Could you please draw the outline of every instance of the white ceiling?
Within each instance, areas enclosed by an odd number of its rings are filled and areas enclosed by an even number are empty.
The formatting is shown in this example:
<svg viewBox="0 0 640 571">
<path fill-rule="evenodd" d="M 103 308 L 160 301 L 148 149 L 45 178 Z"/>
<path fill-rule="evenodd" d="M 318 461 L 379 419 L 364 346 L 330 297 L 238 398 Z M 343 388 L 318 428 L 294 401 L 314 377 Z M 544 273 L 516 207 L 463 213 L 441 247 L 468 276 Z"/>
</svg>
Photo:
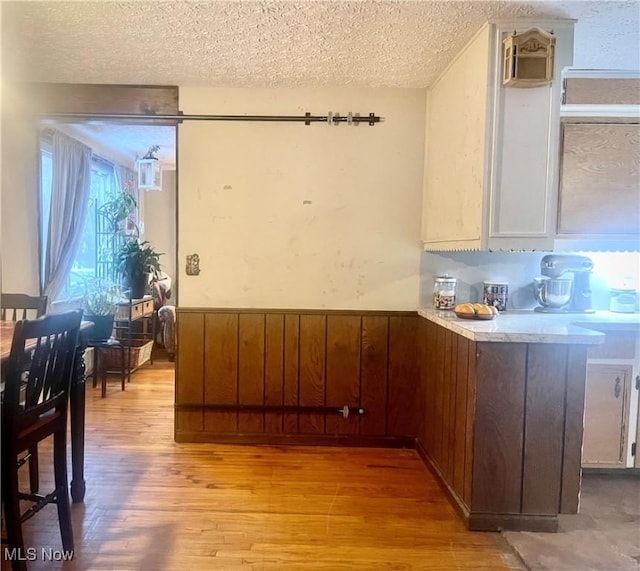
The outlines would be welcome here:
<svg viewBox="0 0 640 571">
<path fill-rule="evenodd" d="M 577 18 L 575 67 L 640 69 L 640 1 L 541 1 L 537 2 L 417 0 L 413 1 L 369 0 L 342 1 L 286 0 L 186 1 L 72 2 L 2 0 L 2 78 L 50 82 L 131 84 L 228 87 L 290 87 L 329 86 L 427 88 L 486 20 L 494 19 L 533 18 Z M 157 142 L 146 139 L 132 142 L 138 154 Z M 121 140 L 134 135 L 131 127 L 112 135 Z"/>
</svg>

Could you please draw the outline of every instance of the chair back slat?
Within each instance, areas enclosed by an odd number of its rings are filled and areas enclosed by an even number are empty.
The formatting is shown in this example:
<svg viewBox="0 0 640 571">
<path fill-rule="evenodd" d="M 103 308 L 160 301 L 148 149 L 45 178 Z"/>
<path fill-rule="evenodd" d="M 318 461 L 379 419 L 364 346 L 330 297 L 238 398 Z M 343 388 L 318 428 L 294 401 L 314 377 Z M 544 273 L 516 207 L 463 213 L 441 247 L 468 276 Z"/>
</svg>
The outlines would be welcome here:
<svg viewBox="0 0 640 571">
<path fill-rule="evenodd" d="M 0 316 L 2 320 L 7 320 L 14 321 L 40 317 L 44 315 L 47 311 L 48 297 L 44 296 L 39 297 L 20 293 L 2 293 L 0 296 Z"/>
<path fill-rule="evenodd" d="M 61 392 L 63 388 L 58 384 L 64 373 L 59 369 L 64 363 L 60 356 L 64 350 L 61 346 L 64 342 L 68 332 L 46 338 L 38 338 L 36 347 L 33 352 L 29 373 L 31 380 L 26 386 L 25 402 L 27 407 L 32 407 L 43 401 L 47 400 Z"/>
<path fill-rule="evenodd" d="M 6 430 L 9 422 L 17 430 L 36 421 L 39 416 L 55 408 L 66 417 L 66 410 L 82 314 L 82 310 L 74 310 L 65 313 L 53 314 L 34 320 L 18 321 L 15 327 L 10 356 L 4 370 L 5 388 L 3 399 L 3 423 Z"/>
</svg>

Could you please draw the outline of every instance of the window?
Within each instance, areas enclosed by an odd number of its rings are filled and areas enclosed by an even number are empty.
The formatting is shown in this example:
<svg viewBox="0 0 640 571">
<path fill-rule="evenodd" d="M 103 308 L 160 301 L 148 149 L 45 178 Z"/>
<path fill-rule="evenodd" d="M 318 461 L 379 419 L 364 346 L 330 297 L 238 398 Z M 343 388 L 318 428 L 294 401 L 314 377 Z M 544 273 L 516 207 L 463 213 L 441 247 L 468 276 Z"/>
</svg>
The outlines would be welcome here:
<svg viewBox="0 0 640 571">
<path fill-rule="evenodd" d="M 41 267 L 44 267 L 44 258 L 46 249 L 47 235 L 47 226 L 50 209 L 52 180 L 52 155 L 51 146 L 48 141 L 42 140 L 40 150 L 40 227 L 40 233 L 42 244 L 41 251 Z"/>
<path fill-rule="evenodd" d="M 89 210 L 86 217 L 81 239 L 70 274 L 58 299 L 68 300 L 82 296 L 87 279 L 98 276 L 114 279 L 114 261 L 119 242 L 113 239 L 107 240 L 101 239 L 100 231 L 105 225 L 100 223 L 99 210 L 102 205 L 115 199 L 117 192 L 117 182 L 113 164 L 98 158 L 92 160 L 90 189 Z M 46 252 L 47 229 L 50 212 L 52 183 L 52 155 L 50 142 L 43 138 L 40 150 L 40 188 L 42 252 Z M 114 237 L 113 229 L 109 228 L 109 236 Z"/>
<path fill-rule="evenodd" d="M 109 250 L 105 252 L 105 244 L 99 243 L 97 234 L 98 226 L 98 210 L 105 202 L 113 200 L 116 190 L 116 184 L 113 167 L 100 161 L 93 160 L 91 175 L 89 209 L 85 222 L 80 243 L 70 274 L 67 284 L 65 297 L 73 296 L 76 292 L 81 292 L 84 284 L 88 279 L 97 275 L 100 261 L 106 259 L 111 263 L 115 254 L 113 243 L 108 245 Z"/>
</svg>

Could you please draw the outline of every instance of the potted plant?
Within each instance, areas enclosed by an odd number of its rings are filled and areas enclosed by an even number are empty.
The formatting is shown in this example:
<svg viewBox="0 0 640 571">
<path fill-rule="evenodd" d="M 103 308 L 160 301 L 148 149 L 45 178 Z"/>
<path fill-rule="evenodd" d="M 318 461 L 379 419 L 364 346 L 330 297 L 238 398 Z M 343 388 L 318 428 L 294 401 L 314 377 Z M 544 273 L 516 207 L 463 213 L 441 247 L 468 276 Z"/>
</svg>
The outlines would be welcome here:
<svg viewBox="0 0 640 571">
<path fill-rule="evenodd" d="M 121 245 L 117 253 L 117 268 L 119 272 L 123 277 L 123 286 L 130 288 L 130 297 L 134 299 L 142 298 L 146 292 L 149 279 L 149 274 L 160 270 L 159 256 L 163 253 L 157 253 L 150 245 L 148 241 L 139 242 L 137 239 L 130 239 Z"/>
<path fill-rule="evenodd" d="M 134 196 L 124 191 L 119 191 L 114 199 L 103 204 L 100 208 L 100 212 L 108 218 L 112 222 L 114 233 L 127 228 L 122 228 L 126 223 L 130 216 L 135 210 L 137 206 Z"/>
<path fill-rule="evenodd" d="M 95 324 L 89 334 L 91 340 L 105 340 L 110 338 L 112 333 L 115 314 L 119 303 L 123 300 L 122 292 L 119 286 L 110 280 L 102 278 L 91 278 L 85 282 L 85 286 L 83 298 L 85 312 L 84 317 L 87 321 L 91 321 Z"/>
</svg>

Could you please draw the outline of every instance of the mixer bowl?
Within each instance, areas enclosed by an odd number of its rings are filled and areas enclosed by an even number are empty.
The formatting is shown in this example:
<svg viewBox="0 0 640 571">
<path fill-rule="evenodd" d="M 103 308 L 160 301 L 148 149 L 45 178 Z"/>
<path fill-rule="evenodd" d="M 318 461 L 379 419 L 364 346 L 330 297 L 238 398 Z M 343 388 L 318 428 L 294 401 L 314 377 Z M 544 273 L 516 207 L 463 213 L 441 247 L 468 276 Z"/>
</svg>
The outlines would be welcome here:
<svg viewBox="0 0 640 571">
<path fill-rule="evenodd" d="M 558 278 L 538 277 L 534 279 L 534 290 L 536 301 L 542 306 L 552 308 L 560 308 L 568 304 L 571 298 L 573 280 L 566 278 Z"/>
</svg>

